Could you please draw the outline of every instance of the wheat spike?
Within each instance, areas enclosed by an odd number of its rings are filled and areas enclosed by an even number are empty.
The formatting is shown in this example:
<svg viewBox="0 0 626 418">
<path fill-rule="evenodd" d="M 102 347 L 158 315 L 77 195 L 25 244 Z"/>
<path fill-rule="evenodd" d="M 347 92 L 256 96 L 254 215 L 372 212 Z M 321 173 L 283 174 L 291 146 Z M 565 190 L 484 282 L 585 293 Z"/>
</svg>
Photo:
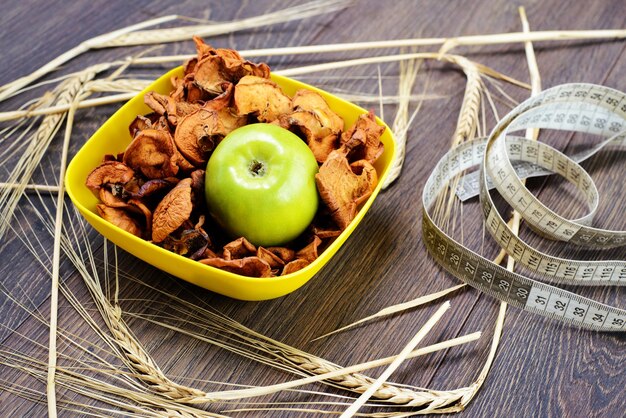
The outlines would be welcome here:
<svg viewBox="0 0 626 418">
<path fill-rule="evenodd" d="M 23 193 L 33 174 L 40 162 L 50 143 L 60 128 L 65 118 L 65 113 L 48 115 L 44 117 L 36 132 L 28 140 L 28 145 L 20 157 L 8 178 L 7 182 L 18 186 L 14 188 L 7 188 L 0 190 L 0 238 L 4 236 L 8 222 L 12 217 L 20 197 Z M 54 101 L 48 101 L 48 96 L 44 96 L 43 105 L 70 105 L 80 94 L 83 84 L 93 79 L 98 73 L 107 69 L 109 65 L 97 65 L 87 69 L 59 85 L 54 92 Z"/>
<path fill-rule="evenodd" d="M 481 76 L 477 65 L 465 58 L 460 56 L 455 56 L 455 63 L 462 69 L 466 76 L 467 80 L 464 96 L 455 131 L 453 135 L 452 146 L 453 147 L 463 142 L 474 139 L 478 124 L 481 99 Z"/>
<path fill-rule="evenodd" d="M 121 311 L 119 307 L 115 308 L 107 304 L 110 309 L 106 310 L 109 328 L 115 339 L 126 355 L 129 367 L 137 372 L 136 377 L 148 385 L 154 391 L 168 398 L 184 403 L 188 403 L 204 396 L 204 392 L 177 384 L 168 379 L 129 330 L 121 318 Z"/>
</svg>

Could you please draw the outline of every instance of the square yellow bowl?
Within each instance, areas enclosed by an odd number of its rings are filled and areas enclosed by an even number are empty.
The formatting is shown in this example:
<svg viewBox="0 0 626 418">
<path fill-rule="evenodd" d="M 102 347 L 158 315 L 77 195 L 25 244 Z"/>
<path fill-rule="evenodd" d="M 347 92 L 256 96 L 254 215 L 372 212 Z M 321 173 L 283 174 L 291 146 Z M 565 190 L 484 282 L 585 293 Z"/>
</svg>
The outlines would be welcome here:
<svg viewBox="0 0 626 418">
<path fill-rule="evenodd" d="M 237 299 L 254 301 L 270 299 L 285 295 L 299 288 L 315 275 L 336 253 L 360 222 L 378 194 L 387 175 L 395 154 L 395 146 L 391 131 L 387 126 L 381 139 L 385 147 L 384 152 L 375 165 L 379 179 L 378 184 L 373 193 L 360 209 L 356 217 L 342 233 L 320 255 L 315 261 L 299 271 L 283 276 L 267 278 L 255 278 L 243 276 L 205 265 L 171 252 L 127 232 L 106 221 L 97 214 L 96 205 L 100 202 L 85 185 L 88 174 L 101 163 L 105 154 L 116 155 L 123 152 L 132 139 L 128 127 L 137 115 L 144 115 L 152 111 L 144 103 L 143 97 L 146 92 L 151 91 L 167 94 L 173 89 L 169 79 L 173 76 L 182 76 L 184 70 L 180 67 L 165 74 L 122 107 L 101 126 L 79 151 L 69 165 L 66 174 L 66 189 L 72 201 L 88 222 L 100 233 L 121 248 L 159 269 L 206 289 Z M 360 114 L 366 113 L 364 109 L 321 90 L 297 81 L 273 74 L 272 78 L 291 98 L 299 88 L 315 91 L 322 95 L 332 109 L 344 119 L 346 128 L 351 127 Z M 378 123 L 386 126 L 381 120 L 377 119 Z"/>
</svg>

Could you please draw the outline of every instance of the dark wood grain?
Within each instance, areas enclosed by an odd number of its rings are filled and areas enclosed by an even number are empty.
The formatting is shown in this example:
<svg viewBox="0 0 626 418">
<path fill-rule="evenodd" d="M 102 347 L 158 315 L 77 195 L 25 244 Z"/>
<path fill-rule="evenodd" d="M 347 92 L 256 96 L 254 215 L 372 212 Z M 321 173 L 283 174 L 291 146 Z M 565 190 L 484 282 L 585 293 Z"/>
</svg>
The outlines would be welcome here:
<svg viewBox="0 0 626 418">
<path fill-rule="evenodd" d="M 421 190 L 435 163 L 449 147 L 464 89 L 464 75 L 451 65 L 433 61 L 425 63 L 414 91 L 442 95 L 443 99 L 425 101 L 410 132 L 404 173 L 390 189 L 381 193 L 358 229 L 326 267 L 298 291 L 278 299 L 261 302 L 236 301 L 176 280 L 120 250 L 119 270 L 133 273 L 143 284 L 123 279 L 120 294 L 123 311 L 145 315 L 173 308 L 171 300 L 145 285 L 166 291 L 186 300 L 217 309 L 257 331 L 340 364 L 347 365 L 398 353 L 436 308 L 433 304 L 312 343 L 313 338 L 389 306 L 454 285 L 456 281 L 430 260 L 421 242 Z M 510 308 L 498 354 L 486 383 L 462 416 L 519 416 L 616 417 L 624 414 L 623 388 L 626 383 L 624 337 L 578 330 Z M 213 37 L 207 40 L 217 46 L 243 49 L 418 37 L 438 37 L 520 31 L 517 5 L 525 5 L 532 30 L 626 28 L 626 16 L 622 1 L 588 1 L 528 0 L 519 2 L 433 0 L 384 2 L 361 0 L 346 10 L 303 20 Z M 127 2 L 119 0 L 30 2 L 6 0 L 0 17 L 1 85 L 30 72 L 88 38 L 153 17 L 174 14 L 222 21 L 251 16 L 303 2 L 299 1 L 169 2 L 164 0 Z M 485 361 L 499 303 L 468 288 L 451 295 L 452 310 L 426 339 L 425 344 L 482 329 L 484 338 L 474 344 L 408 362 L 393 375 L 393 381 L 435 389 L 452 389 L 473 383 Z M 175 380 L 210 391 L 224 388 L 204 381 L 226 381 L 260 386 L 288 380 L 290 376 L 129 315 L 126 321 L 166 374 Z M 48 274 L 24 248 L 18 233 L 8 233 L 0 243 L 0 307 L 2 347 L 46 360 L 47 328 L 10 297 L 48 318 L 50 287 Z M 544 88 L 567 82 L 593 82 L 626 91 L 624 41 L 537 43 L 535 47 Z M 584 164 L 597 182 L 603 198 L 597 221 L 598 226 L 626 229 L 623 151 L 599 155 Z M 378 94 L 377 72 L 380 67 L 385 93 L 395 94 L 399 64 L 388 63 L 301 76 L 304 81 L 331 90 Z M 529 77 L 522 44 L 459 48 L 456 52 L 523 81 Z M 13 369 L 0 365 L 0 380 L 15 382 L 39 392 L 39 403 L 0 391 L 0 416 L 45 417 L 45 385 Z M 581 211 L 562 198 L 574 191 L 553 178 L 529 181 L 530 188 L 552 208 L 568 217 Z M 70 152 L 74 152 L 120 106 L 113 105 L 79 111 Z M 115 361 L 62 297 L 59 309 L 60 326 L 108 359 Z M 267 61 L 274 70 L 321 62 L 396 52 L 400 50 L 267 57 Z M 494 255 L 497 248 L 482 236 L 478 206 L 471 202 L 464 207 L 463 233 L 466 245 Z M 46 80 L 103 61 L 120 59 L 145 47 L 94 51 L 73 60 Z M 625 259 L 624 248 L 593 254 L 544 242 L 522 228 L 522 234 L 534 245 L 558 255 Z M 25 200 L 19 205 L 26 213 L 13 222 L 41 237 L 45 249 L 53 244 Z M 623 305 L 625 291 L 614 288 L 571 288 L 580 293 L 614 305 Z M 588 140 L 581 136 L 546 131 L 541 138 L 566 151 L 577 149 Z M 66 261 L 62 265 L 63 281 L 91 309 L 90 298 L 79 276 Z M 62 138 L 57 138 L 35 179 L 53 178 Z M 190 41 L 162 46 L 158 53 L 192 53 Z M 0 104 L 0 111 L 13 109 L 35 95 L 35 91 Z M 92 404 L 88 400 L 59 387 L 58 399 Z M 236 414 L 240 416 L 297 417 L 297 413 L 287 412 Z M 307 400 L 302 394 L 279 394 L 262 400 Z M 102 256 L 103 241 L 93 230 L 89 236 L 98 256 Z M 60 352 L 78 355 L 70 343 L 60 340 Z M 528 96 L 527 90 L 506 88 L 519 101 Z M 156 78 L 167 66 L 150 66 L 145 72 Z M 385 118 L 390 124 L 395 111 L 394 106 L 385 106 Z M 43 204 L 53 209 L 53 199 L 44 197 Z M 76 416 L 76 412 L 60 411 L 60 416 Z"/>
</svg>

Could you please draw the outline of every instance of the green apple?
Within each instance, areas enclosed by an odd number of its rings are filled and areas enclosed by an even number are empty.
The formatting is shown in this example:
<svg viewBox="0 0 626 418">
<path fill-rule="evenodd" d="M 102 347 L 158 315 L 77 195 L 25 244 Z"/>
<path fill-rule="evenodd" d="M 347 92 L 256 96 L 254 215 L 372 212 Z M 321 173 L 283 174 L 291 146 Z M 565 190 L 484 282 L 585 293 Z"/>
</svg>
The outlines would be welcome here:
<svg viewBox="0 0 626 418">
<path fill-rule="evenodd" d="M 243 236 L 257 246 L 275 246 L 282 245 L 294 239 L 304 231 L 313 219 L 318 207 L 318 194 L 315 181 L 318 165 L 312 152 L 306 143 L 292 132 L 275 125 L 257 123 L 244 126 L 233 131 L 224 138 L 214 150 L 208 162 L 206 172 L 205 191 L 209 214 L 233 237 Z"/>
</svg>

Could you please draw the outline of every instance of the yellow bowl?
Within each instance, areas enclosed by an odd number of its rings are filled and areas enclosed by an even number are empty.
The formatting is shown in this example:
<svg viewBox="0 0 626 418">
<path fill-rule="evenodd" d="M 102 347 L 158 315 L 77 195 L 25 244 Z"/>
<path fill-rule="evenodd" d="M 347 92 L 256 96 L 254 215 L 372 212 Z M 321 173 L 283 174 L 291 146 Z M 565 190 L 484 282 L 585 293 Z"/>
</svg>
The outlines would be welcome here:
<svg viewBox="0 0 626 418">
<path fill-rule="evenodd" d="M 137 115 L 143 115 L 152 111 L 144 104 L 143 97 L 145 93 L 152 90 L 165 94 L 171 91 L 170 77 L 182 75 L 182 66 L 165 74 L 122 107 L 101 126 L 79 151 L 69 165 L 66 174 L 66 189 L 72 201 L 88 222 L 101 234 L 126 251 L 164 271 L 206 289 L 241 300 L 265 300 L 285 295 L 299 288 L 315 275 L 334 255 L 358 225 L 378 194 L 395 155 L 395 148 L 391 130 L 387 127 L 381 139 L 385 147 L 384 152 L 375 165 L 379 178 L 379 182 L 375 190 L 359 211 L 356 217 L 342 233 L 320 255 L 314 262 L 299 271 L 283 276 L 268 278 L 251 278 L 228 272 L 194 261 L 169 251 L 133 235 L 107 222 L 96 213 L 96 205 L 99 201 L 85 185 L 86 176 L 102 162 L 104 154 L 116 155 L 124 150 L 130 142 L 129 125 Z M 305 88 L 317 92 L 323 96 L 333 110 L 344 119 L 346 127 L 350 127 L 365 110 L 355 105 L 330 94 L 300 82 L 273 74 L 272 78 L 288 96 L 293 96 L 297 90 Z M 378 124 L 385 124 L 380 119 Z"/>
</svg>

